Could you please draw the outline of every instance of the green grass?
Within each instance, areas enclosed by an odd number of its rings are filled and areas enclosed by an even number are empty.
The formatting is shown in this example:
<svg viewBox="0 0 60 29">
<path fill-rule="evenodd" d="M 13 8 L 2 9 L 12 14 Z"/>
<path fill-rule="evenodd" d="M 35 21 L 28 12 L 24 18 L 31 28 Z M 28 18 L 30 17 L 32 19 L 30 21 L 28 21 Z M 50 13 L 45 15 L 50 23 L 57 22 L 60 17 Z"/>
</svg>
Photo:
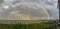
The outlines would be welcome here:
<svg viewBox="0 0 60 29">
<path fill-rule="evenodd" d="M 0 24 L 0 29 L 53 29 L 53 24 L 41 23 L 36 23 L 32 24 Z"/>
<path fill-rule="evenodd" d="M 60 27 L 57 28 L 60 29 Z"/>
</svg>

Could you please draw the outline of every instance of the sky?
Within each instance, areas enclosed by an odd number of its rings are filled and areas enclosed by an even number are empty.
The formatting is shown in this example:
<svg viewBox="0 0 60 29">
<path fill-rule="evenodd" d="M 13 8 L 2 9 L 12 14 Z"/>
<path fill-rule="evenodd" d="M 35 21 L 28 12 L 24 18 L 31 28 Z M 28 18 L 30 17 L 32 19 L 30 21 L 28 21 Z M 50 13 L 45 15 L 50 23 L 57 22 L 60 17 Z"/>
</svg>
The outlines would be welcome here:
<svg viewBox="0 0 60 29">
<path fill-rule="evenodd" d="M 0 6 L 0 18 L 6 18 L 10 15 L 12 15 L 11 12 L 14 12 L 13 15 L 16 14 L 21 14 L 28 15 L 32 17 L 44 17 L 42 18 L 46 17 L 44 18 L 52 17 L 54 19 L 58 19 L 59 17 L 59 10 L 57 8 L 57 1 L 56 0 L 50 1 L 46 0 L 48 1 L 42 0 L 6 0 L 2 2 L 1 0 L 0 0 L 1 2 L 0 3 L 3 4 L 5 4 L 1 6 L 0 4 L 1 8 Z"/>
</svg>

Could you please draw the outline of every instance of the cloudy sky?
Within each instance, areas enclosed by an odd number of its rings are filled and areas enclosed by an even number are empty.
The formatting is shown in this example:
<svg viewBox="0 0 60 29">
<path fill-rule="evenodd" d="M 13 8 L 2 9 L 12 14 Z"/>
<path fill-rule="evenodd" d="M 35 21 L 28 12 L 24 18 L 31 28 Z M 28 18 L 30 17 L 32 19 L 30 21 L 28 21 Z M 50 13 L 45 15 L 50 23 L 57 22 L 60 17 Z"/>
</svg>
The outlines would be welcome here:
<svg viewBox="0 0 60 29">
<path fill-rule="evenodd" d="M 24 15 L 29 15 L 33 17 L 53 17 L 55 19 L 59 17 L 59 11 L 56 6 L 57 5 L 57 2 L 53 0 L 53 1 L 48 1 L 49 0 L 45 1 L 45 0 L 42 1 L 42 0 L 5 0 L 5 2 L 4 3 L 5 5 L 9 5 L 9 6 L 2 6 L 2 7 L 0 7 L 0 18 L 7 18 L 11 14 L 11 12 L 14 12 L 15 14 L 24 14 Z M 3 0 L 0 0 L 1 2 L 0 2 L 2 4 Z M 11 7 L 11 6 L 14 6 L 14 7 Z M 24 2 L 24 1 L 26 1 Z M 53 4 L 52 3 L 53 3 Z M 1 6 L 1 5 L 0 5 Z M 10 7 L 9 7 L 10 6 Z M 8 9 L 7 8 L 8 8 Z M 16 13 L 15 12 L 16 12 Z"/>
</svg>

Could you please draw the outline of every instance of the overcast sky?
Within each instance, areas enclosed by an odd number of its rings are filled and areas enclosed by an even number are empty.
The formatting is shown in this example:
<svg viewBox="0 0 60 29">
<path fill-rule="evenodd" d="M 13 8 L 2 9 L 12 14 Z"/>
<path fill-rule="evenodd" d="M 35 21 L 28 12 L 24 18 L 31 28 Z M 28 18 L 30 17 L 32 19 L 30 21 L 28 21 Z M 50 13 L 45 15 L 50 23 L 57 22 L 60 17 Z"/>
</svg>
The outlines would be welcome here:
<svg viewBox="0 0 60 29">
<path fill-rule="evenodd" d="M 56 8 L 56 5 L 57 3 L 56 4 L 52 4 L 47 1 L 46 1 L 46 4 L 45 1 L 42 1 L 40 0 L 40 1 L 39 0 L 16 0 L 15 2 L 14 0 L 12 1 L 12 0 L 8 0 L 8 3 L 6 2 L 7 5 L 12 5 L 17 3 L 20 3 L 20 2 L 25 1 L 27 2 L 28 1 L 28 2 L 34 2 L 38 4 L 31 4 L 31 5 L 36 5 L 38 7 L 38 9 L 33 8 L 33 7 L 35 7 L 35 6 L 32 6 L 32 8 L 25 8 L 25 5 L 24 8 L 19 8 L 22 7 L 24 4 L 21 4 L 21 7 L 20 4 L 19 5 L 18 7 L 14 8 L 10 7 L 10 9 L 3 9 L 3 8 L 0 8 L 0 17 L 4 18 L 4 17 L 8 17 L 10 12 L 12 12 L 13 10 L 15 11 L 14 9 L 16 9 L 16 11 L 18 11 L 20 13 L 20 11 L 22 11 L 22 13 L 25 13 L 26 10 L 26 13 L 27 13 L 27 11 L 31 11 L 31 16 L 35 16 L 35 17 L 42 17 L 43 16 L 43 17 L 47 17 L 49 15 L 50 17 L 53 17 L 53 18 L 58 18 L 59 15 L 59 12 L 58 12 L 59 10 Z M 45 8 L 47 8 L 43 10 L 41 7 L 41 5 Z M 27 7 L 29 7 L 30 6 L 30 4 L 28 4 L 28 3 L 26 4 L 27 5 Z M 0 3 L 2 3 L 3 2 L 3 0 L 2 1 L 0 0 L 1 2 Z M 30 12 L 28 12 L 29 14 Z M 55 2 L 57 2 L 55 1 Z M 43 2 L 41 3 L 41 2 Z M 32 9 L 30 10 L 30 9 Z M 45 11 L 47 11 L 45 12 Z M 14 1 L 14 2 L 13 2 Z M 53 3 L 53 2 L 52 2 Z M 51 4 L 51 5 L 50 4 Z M 39 7 L 38 6 L 39 6 Z M 29 9 L 29 10 L 28 9 Z M 46 13 L 47 12 L 47 13 Z"/>
</svg>

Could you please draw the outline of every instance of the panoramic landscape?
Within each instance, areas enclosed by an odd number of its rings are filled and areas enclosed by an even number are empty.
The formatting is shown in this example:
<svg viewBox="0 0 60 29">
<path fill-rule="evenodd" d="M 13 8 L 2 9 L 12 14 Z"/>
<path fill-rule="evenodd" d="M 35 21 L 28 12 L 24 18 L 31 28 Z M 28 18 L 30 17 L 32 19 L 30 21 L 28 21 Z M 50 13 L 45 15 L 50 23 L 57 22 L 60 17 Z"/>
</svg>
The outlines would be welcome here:
<svg viewBox="0 0 60 29">
<path fill-rule="evenodd" d="M 56 5 L 57 5 L 58 1 L 57 3 L 57 0 L 49 0 L 51 1 L 45 0 L 0 0 L 0 29 L 60 29 L 59 15 L 59 10 Z M 60 3 L 59 2 L 59 4 L 60 4 Z"/>
</svg>

